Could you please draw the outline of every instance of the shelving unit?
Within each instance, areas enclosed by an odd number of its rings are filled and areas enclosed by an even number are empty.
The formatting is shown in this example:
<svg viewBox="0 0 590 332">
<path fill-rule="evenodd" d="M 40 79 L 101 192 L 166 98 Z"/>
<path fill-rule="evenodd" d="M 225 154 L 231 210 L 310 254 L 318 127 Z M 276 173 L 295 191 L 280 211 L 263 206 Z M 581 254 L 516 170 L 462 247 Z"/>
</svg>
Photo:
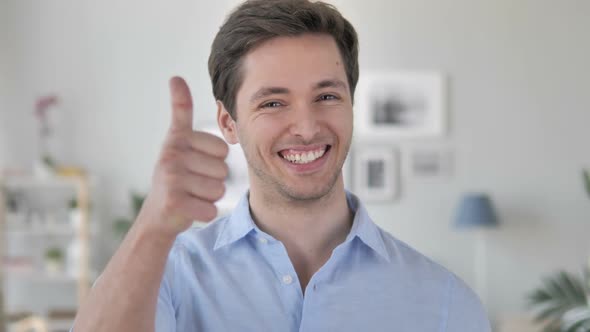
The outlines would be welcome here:
<svg viewBox="0 0 590 332">
<path fill-rule="evenodd" d="M 0 264 L 0 284 L 2 285 L 0 297 L 0 332 L 6 331 L 5 310 L 4 297 L 6 293 L 4 288 L 8 280 L 16 280 L 20 282 L 28 282 L 36 284 L 46 284 L 55 287 L 62 285 L 76 285 L 76 300 L 78 305 L 82 302 L 89 292 L 92 280 L 96 277 L 91 273 L 90 264 L 90 244 L 91 238 L 90 221 L 90 187 L 96 184 L 96 178 L 85 175 L 65 176 L 53 176 L 45 178 L 38 178 L 28 175 L 18 175 L 4 176 L 0 175 L 0 237 L 2 245 L 0 245 L 0 256 L 2 260 Z M 32 265 L 28 268 L 5 268 L 5 247 L 10 240 L 19 237 L 43 238 L 48 236 L 56 238 L 70 239 L 75 238 L 78 242 L 78 272 L 75 277 L 64 272 L 53 274 L 33 267 Z M 9 212 L 6 203 L 7 193 L 11 191 L 40 192 L 46 190 L 71 190 L 76 199 L 80 213 L 79 224 L 75 226 L 65 222 L 44 224 L 22 225 L 6 224 Z M 11 330 L 25 326 L 29 321 L 39 326 L 46 326 L 48 331 L 60 331 L 64 328 L 52 329 L 53 324 L 48 320 L 52 318 L 50 313 L 37 313 L 31 310 L 31 314 L 11 324 Z M 75 312 L 75 307 L 71 311 Z"/>
</svg>

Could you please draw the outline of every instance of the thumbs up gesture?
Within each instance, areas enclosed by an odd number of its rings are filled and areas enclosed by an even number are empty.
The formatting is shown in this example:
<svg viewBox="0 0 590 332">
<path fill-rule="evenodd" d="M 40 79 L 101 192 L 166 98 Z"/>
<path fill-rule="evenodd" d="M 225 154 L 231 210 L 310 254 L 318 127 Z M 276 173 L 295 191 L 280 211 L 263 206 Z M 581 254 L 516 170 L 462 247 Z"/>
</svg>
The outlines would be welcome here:
<svg viewBox="0 0 590 332">
<path fill-rule="evenodd" d="M 176 235 L 192 225 L 193 220 L 209 221 L 216 217 L 217 211 L 214 203 L 222 197 L 225 191 L 224 180 L 228 174 L 228 167 L 224 161 L 229 151 L 228 145 L 220 138 L 212 134 L 193 130 L 193 109 L 191 93 L 185 81 L 179 77 L 173 77 L 170 81 L 172 116 L 170 128 L 166 138 L 152 178 L 152 187 L 138 217 L 138 222 L 155 226 L 157 230 Z"/>
</svg>

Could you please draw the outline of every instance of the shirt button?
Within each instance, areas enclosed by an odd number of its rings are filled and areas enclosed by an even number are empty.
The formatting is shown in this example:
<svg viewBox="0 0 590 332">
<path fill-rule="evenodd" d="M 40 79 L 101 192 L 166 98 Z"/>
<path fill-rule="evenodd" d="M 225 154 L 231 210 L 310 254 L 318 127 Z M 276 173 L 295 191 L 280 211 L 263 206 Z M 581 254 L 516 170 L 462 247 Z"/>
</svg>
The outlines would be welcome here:
<svg viewBox="0 0 590 332">
<path fill-rule="evenodd" d="M 284 275 L 282 278 L 283 283 L 289 285 L 287 284 L 291 284 L 293 282 L 293 278 L 289 275 Z"/>
<path fill-rule="evenodd" d="M 269 243 L 268 242 L 268 240 L 266 238 L 260 237 L 258 239 L 260 243 L 265 244 Z"/>
</svg>

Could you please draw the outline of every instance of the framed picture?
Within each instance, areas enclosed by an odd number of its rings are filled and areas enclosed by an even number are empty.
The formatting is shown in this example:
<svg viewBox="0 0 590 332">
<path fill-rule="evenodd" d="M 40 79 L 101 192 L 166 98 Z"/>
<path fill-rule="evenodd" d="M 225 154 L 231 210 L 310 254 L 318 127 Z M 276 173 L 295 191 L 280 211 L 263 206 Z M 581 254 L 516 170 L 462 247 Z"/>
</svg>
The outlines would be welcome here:
<svg viewBox="0 0 590 332">
<path fill-rule="evenodd" d="M 419 149 L 414 149 L 409 156 L 410 168 L 412 175 L 417 178 L 435 178 L 448 177 L 452 175 L 453 159 L 453 155 L 451 149 L 431 148 L 421 148 Z"/>
<path fill-rule="evenodd" d="M 353 170 L 354 174 L 354 189 L 356 194 L 364 200 L 368 202 L 381 202 L 394 200 L 399 195 L 399 167 L 398 150 L 390 147 L 371 147 L 369 148 L 355 149 Z"/>
<path fill-rule="evenodd" d="M 407 138 L 431 136 L 442 136 L 445 132 L 445 111 L 444 82 L 442 74 L 427 72 L 391 72 L 387 73 L 362 73 L 358 83 L 355 98 L 355 127 L 363 138 L 367 137 L 388 138 Z"/>
</svg>

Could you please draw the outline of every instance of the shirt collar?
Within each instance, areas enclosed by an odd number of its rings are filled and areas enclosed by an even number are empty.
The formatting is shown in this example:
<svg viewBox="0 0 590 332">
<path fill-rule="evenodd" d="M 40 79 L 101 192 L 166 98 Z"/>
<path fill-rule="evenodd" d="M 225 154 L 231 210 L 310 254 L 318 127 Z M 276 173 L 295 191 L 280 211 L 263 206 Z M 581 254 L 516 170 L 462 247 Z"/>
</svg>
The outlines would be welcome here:
<svg viewBox="0 0 590 332">
<path fill-rule="evenodd" d="M 365 207 L 357 196 L 347 191 L 346 192 L 347 202 L 349 207 L 354 213 L 353 225 L 352 225 L 351 230 L 346 239 L 345 242 L 350 241 L 356 237 L 360 239 L 365 244 L 389 262 L 390 260 L 390 256 L 386 248 L 382 237 L 382 233 L 369 215 Z"/>
<path fill-rule="evenodd" d="M 215 250 L 232 243 L 244 237 L 254 229 L 257 228 L 251 216 L 249 206 L 249 190 L 242 197 L 230 216 L 225 221 L 215 243 L 214 250 Z"/>
<path fill-rule="evenodd" d="M 348 242 L 358 237 L 361 241 L 388 261 L 390 260 L 389 254 L 385 247 L 384 241 L 381 233 L 370 217 L 366 209 L 357 196 L 346 190 L 347 204 L 354 214 L 353 224 L 351 230 L 344 242 Z M 242 197 L 233 212 L 225 221 L 215 243 L 214 250 L 233 243 L 244 237 L 254 230 L 262 234 L 254 222 L 250 213 L 249 204 L 249 192 L 246 192 Z"/>
</svg>

